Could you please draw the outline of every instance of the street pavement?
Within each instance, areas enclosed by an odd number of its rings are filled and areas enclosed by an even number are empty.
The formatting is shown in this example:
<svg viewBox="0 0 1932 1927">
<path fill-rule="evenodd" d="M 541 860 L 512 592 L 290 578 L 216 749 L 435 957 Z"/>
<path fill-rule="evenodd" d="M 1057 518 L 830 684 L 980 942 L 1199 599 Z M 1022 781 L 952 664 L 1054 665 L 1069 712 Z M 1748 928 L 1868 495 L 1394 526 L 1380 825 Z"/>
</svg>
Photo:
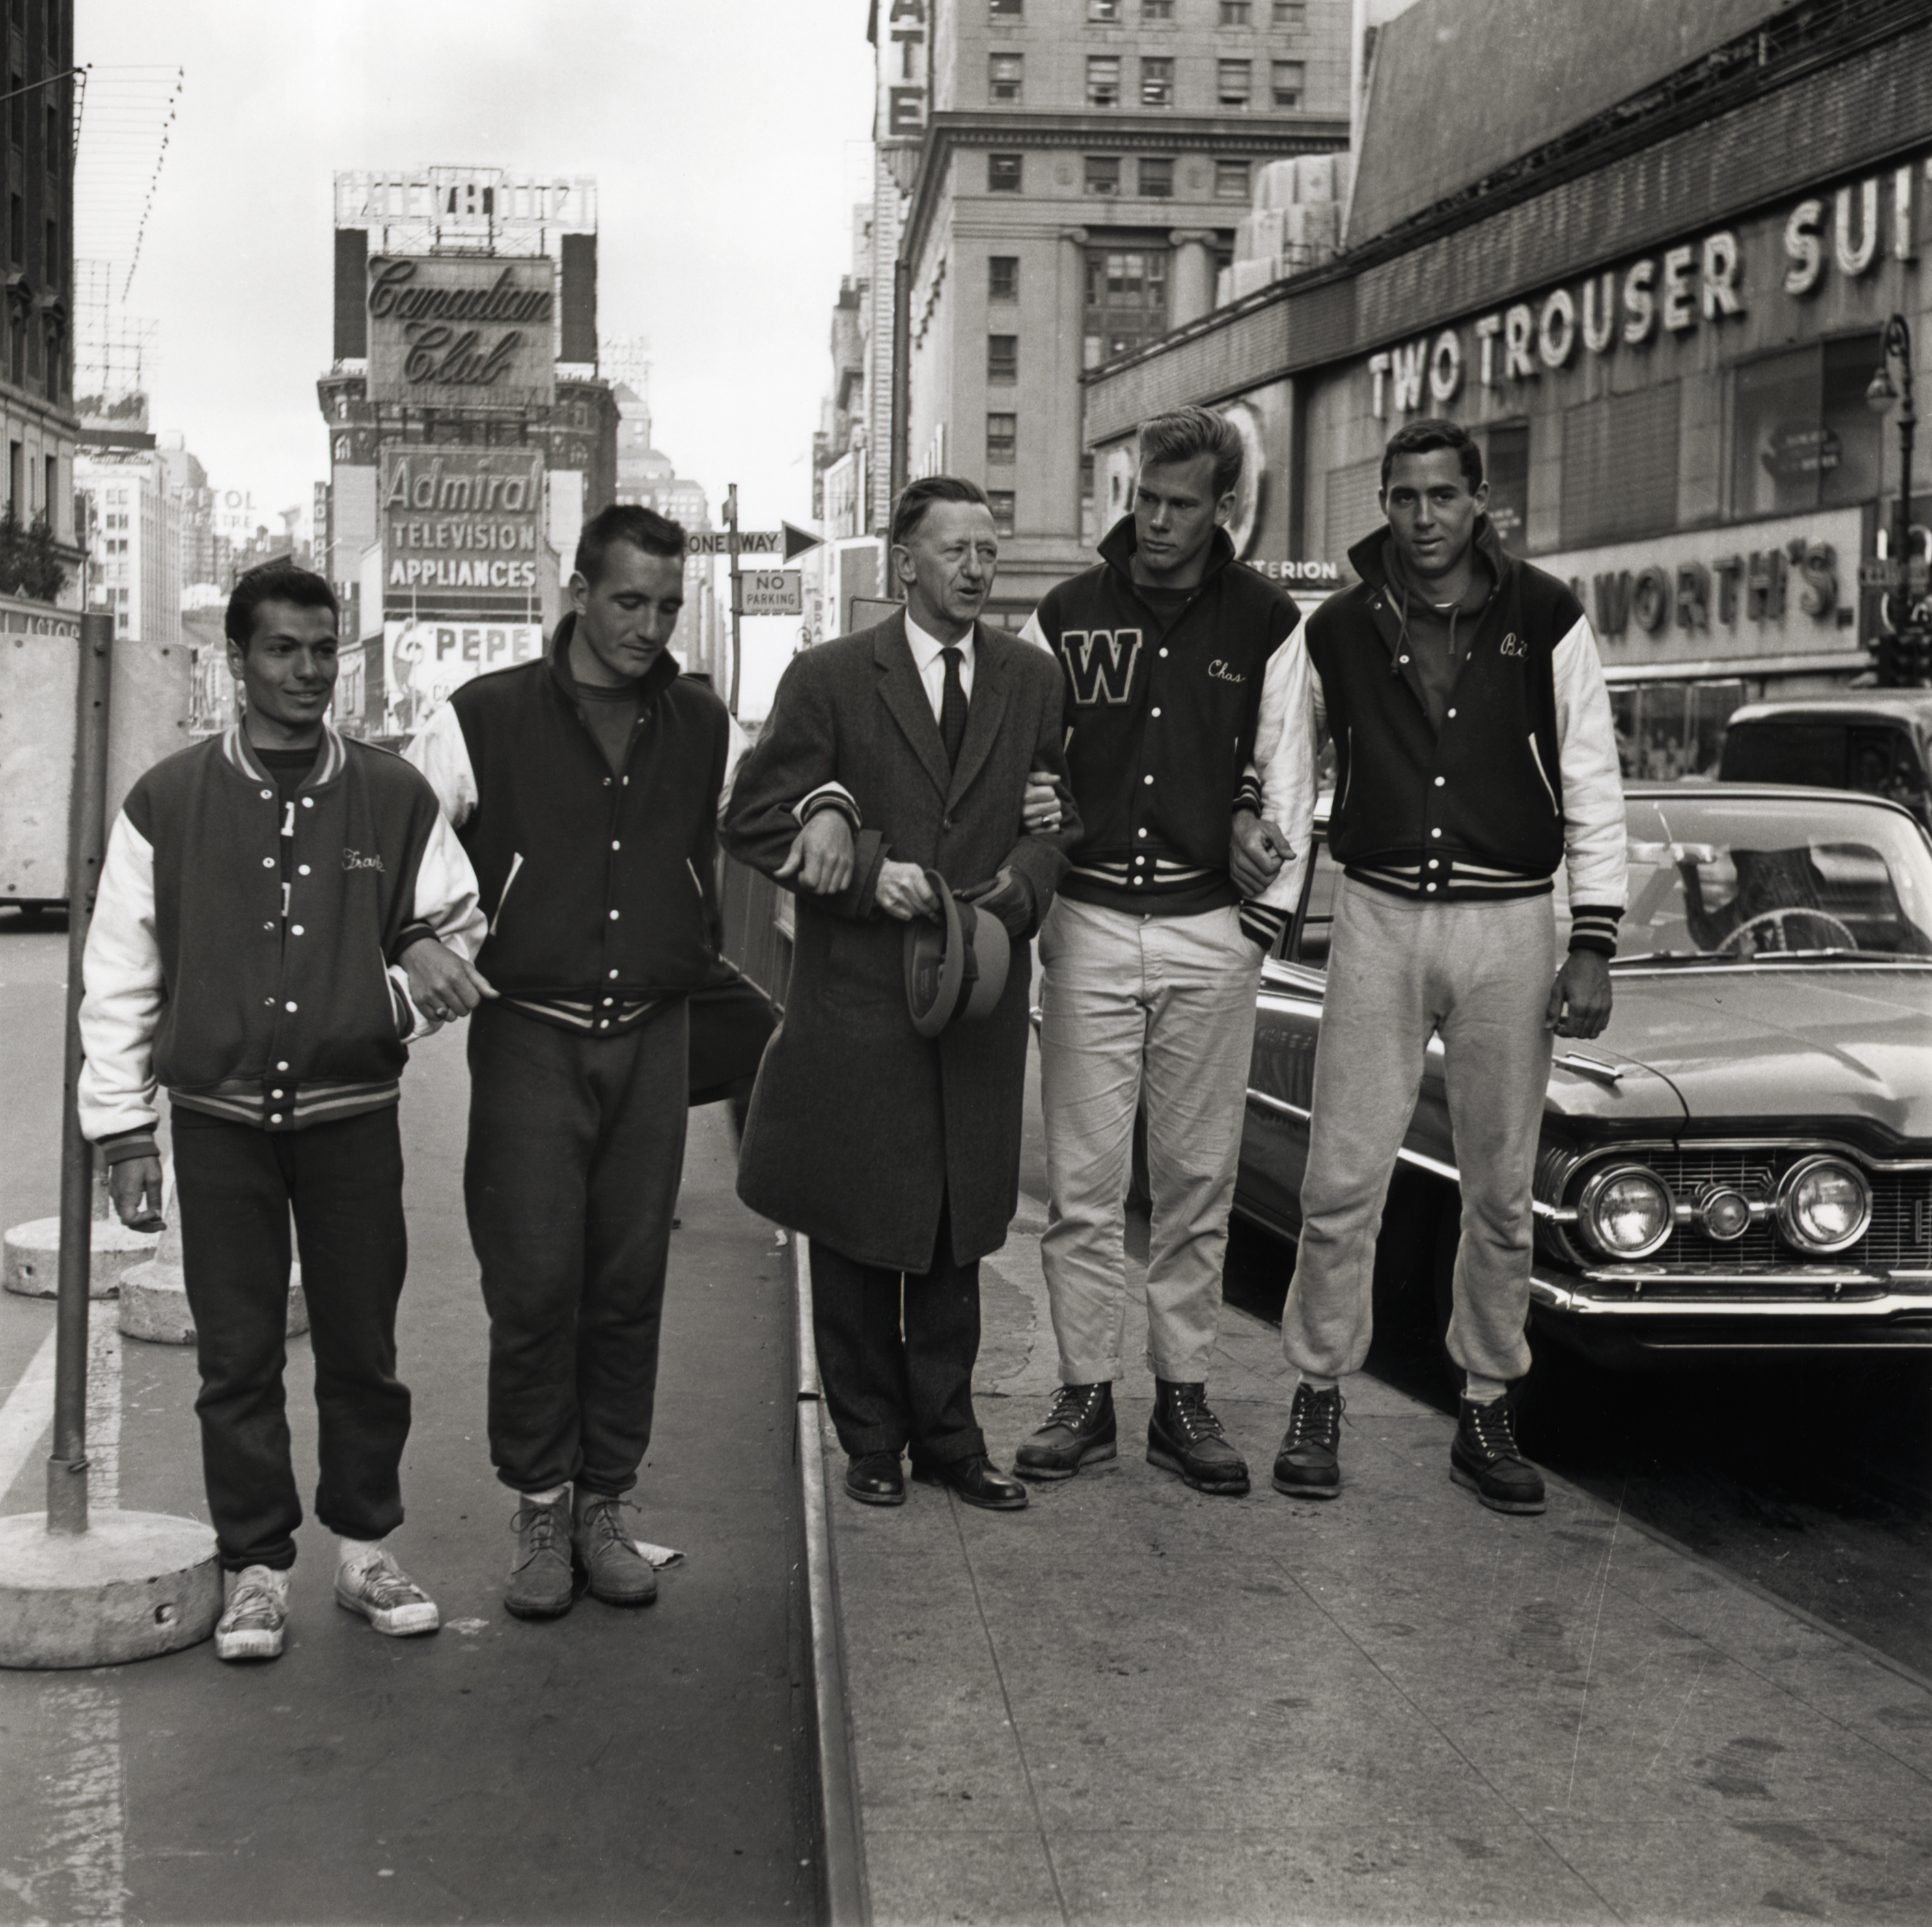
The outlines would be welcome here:
<svg viewBox="0 0 1932 1927">
<path fill-rule="evenodd" d="M 1448 1479 L 1448 1417 L 1369 1377 L 1350 1388 L 1342 1497 L 1324 1504 L 1280 1497 L 1266 1478 L 1286 1407 L 1277 1332 L 1231 1305 L 1209 1391 L 1259 1477 L 1247 1499 L 1204 1497 L 1145 1464 L 1144 1315 L 1130 1311 L 1118 1459 L 1035 1491 L 1027 1512 L 992 1515 L 920 1485 L 898 1511 L 856 1506 L 838 1495 L 836 1440 L 824 1431 L 871 1904 L 875 1923 L 1586 1922 L 1924 1922 L 1932 1888 L 1932 1692 L 1924 1679 L 1661 1539 L 1562 1479 L 1540 1518 L 1493 1515 Z M 1045 1411 L 1056 1375 L 1037 1242 L 1044 1214 L 1027 1200 L 1006 1248 L 984 1268 L 979 1413 L 1002 1463 Z"/>
<path fill-rule="evenodd" d="M 398 1339 L 416 1416 L 403 1476 L 410 1518 L 393 1539 L 403 1565 L 438 1598 L 445 1629 L 434 1638 L 387 1641 L 332 1603 L 329 1536 L 311 1522 L 302 1530 L 288 1650 L 269 1666 L 225 1667 L 208 1645 L 124 1668 L 74 1674 L 0 1673 L 0 1923 L 737 1921 L 808 1917 L 814 1887 L 805 1692 L 796 1665 L 795 1410 L 788 1306 L 775 1233 L 735 1201 L 733 1147 L 722 1107 L 694 1113 L 668 1296 L 656 1430 L 632 1519 L 640 1537 L 682 1551 L 652 1608 L 625 1613 L 584 1599 L 562 1623 L 526 1625 L 501 1611 L 514 1500 L 490 1472 L 483 1434 L 486 1327 L 463 1218 L 460 1179 L 467 1082 L 460 1032 L 420 1047 L 405 1080 L 403 1114 L 412 1254 Z M 96 1501 L 205 1518 L 193 1410 L 192 1352 L 119 1339 L 110 1300 L 97 1311 L 92 1440 Z M 63 937 L 5 931 L 0 945 L 0 1204 L 10 1224 L 56 1209 Z M 0 1400 L 13 1390 L 52 1326 L 50 1302 L 0 1297 Z M 298 1476 L 312 1490 L 314 1443 L 308 1345 L 291 1343 L 288 1380 Z M 42 1505 L 45 1440 L 34 1443 L 0 1509 L 31 1512 Z"/>
</svg>

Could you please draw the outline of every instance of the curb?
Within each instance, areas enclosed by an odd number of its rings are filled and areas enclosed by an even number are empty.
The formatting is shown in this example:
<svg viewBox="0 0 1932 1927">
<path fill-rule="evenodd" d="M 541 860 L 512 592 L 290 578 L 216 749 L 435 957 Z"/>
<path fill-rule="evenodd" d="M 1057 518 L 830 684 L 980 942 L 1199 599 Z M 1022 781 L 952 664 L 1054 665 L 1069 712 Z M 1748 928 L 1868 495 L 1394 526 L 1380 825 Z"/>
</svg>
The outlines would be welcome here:
<svg viewBox="0 0 1932 1927">
<path fill-rule="evenodd" d="M 812 1680 L 812 1710 L 820 1853 L 820 1917 L 828 1927 L 870 1927 L 872 1916 L 855 1752 L 850 1728 L 836 1570 L 827 1508 L 824 1446 L 820 1431 L 820 1391 L 812 1332 L 808 1239 L 793 1232 L 787 1245 L 795 1350 L 795 1437 L 806 1559 Z"/>
</svg>

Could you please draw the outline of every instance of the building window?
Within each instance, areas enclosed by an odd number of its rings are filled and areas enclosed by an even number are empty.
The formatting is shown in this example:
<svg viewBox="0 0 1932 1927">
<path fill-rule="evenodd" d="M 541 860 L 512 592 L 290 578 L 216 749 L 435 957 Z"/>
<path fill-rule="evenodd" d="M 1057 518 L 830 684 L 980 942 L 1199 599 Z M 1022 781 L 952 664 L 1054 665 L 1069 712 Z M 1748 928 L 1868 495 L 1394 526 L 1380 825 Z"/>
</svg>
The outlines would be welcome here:
<svg viewBox="0 0 1932 1927">
<path fill-rule="evenodd" d="M 1018 381 L 1018 337 L 1013 334 L 990 334 L 988 338 L 987 378 L 990 384 L 1012 385 Z"/>
<path fill-rule="evenodd" d="M 1529 467 L 1529 427 L 1526 423 L 1493 426 L 1485 437 L 1484 470 L 1489 490 L 1486 512 L 1496 535 L 1506 547 L 1522 553 L 1527 514 Z"/>
<path fill-rule="evenodd" d="M 1276 60 L 1272 64 L 1271 73 L 1273 103 L 1276 109 L 1295 109 L 1300 106 L 1305 91 L 1305 64 L 1299 61 Z"/>
<path fill-rule="evenodd" d="M 1174 190 L 1174 163 L 1172 158 L 1142 157 L 1138 162 L 1138 184 L 1139 196 L 1144 198 L 1172 198 Z"/>
<path fill-rule="evenodd" d="M 1217 103 L 1221 109 L 1236 111 L 1246 109 L 1250 102 L 1252 84 L 1252 62 L 1245 59 L 1236 60 L 1223 59 L 1217 61 Z"/>
<path fill-rule="evenodd" d="M 1088 253 L 1083 332 L 1085 361 L 1089 366 L 1117 358 L 1166 333 L 1168 327 L 1168 256 L 1158 250 L 1095 250 Z"/>
<path fill-rule="evenodd" d="M 45 223 L 44 239 L 44 251 L 43 268 L 44 277 L 50 284 L 58 283 L 60 279 L 60 259 L 58 223 L 50 218 Z"/>
<path fill-rule="evenodd" d="M 1016 300 L 1019 270 L 1018 256 L 995 256 L 988 257 L 988 295 L 990 300 Z"/>
<path fill-rule="evenodd" d="M 1812 344 L 1741 366 L 1733 374 L 1732 515 L 1741 519 L 1862 503 L 1880 497 L 1888 479 L 1882 471 L 1886 417 L 1874 415 L 1864 403 L 1864 389 L 1880 358 L 1880 336 L 1870 334 Z"/>
<path fill-rule="evenodd" d="M 1141 17 L 1143 22 L 1172 22 L 1173 16 L 1173 0 L 1142 0 Z"/>
<path fill-rule="evenodd" d="M 1019 193 L 1022 188 L 1022 156 L 1018 154 L 990 153 L 988 157 L 988 188 L 990 192 Z"/>
<path fill-rule="evenodd" d="M 1250 163 L 1244 160 L 1216 159 L 1214 164 L 1214 196 L 1216 199 L 1246 202 L 1250 199 Z"/>
<path fill-rule="evenodd" d="M 25 227 L 25 208 L 22 196 L 15 193 L 10 198 L 9 226 L 10 259 L 16 267 L 24 267 Z"/>
<path fill-rule="evenodd" d="M 1252 24 L 1252 7 L 1250 0 L 1219 0 L 1219 24 L 1224 27 L 1246 27 Z"/>
<path fill-rule="evenodd" d="M 1018 104 L 1023 97 L 1023 55 L 1012 53 L 994 53 L 989 56 L 988 88 L 990 100 L 997 103 Z"/>
<path fill-rule="evenodd" d="M 1140 65 L 1140 97 L 1142 107 L 1156 109 L 1172 109 L 1174 102 L 1174 60 L 1171 58 L 1142 58 Z"/>
<path fill-rule="evenodd" d="M 1272 0 L 1270 24 L 1275 28 L 1300 31 L 1306 31 L 1306 22 L 1305 0 Z"/>
<path fill-rule="evenodd" d="M 1096 502 L 1095 496 L 1096 474 L 1096 458 L 1092 451 L 1083 452 L 1081 464 L 1081 504 L 1082 538 L 1083 544 L 1090 546 L 1098 538 Z"/>
<path fill-rule="evenodd" d="M 1121 19 L 1121 0 L 1088 0 L 1087 17 L 1090 22 L 1118 23 Z"/>
<path fill-rule="evenodd" d="M 1016 460 L 1016 415 L 1010 412 L 988 413 L 986 418 L 986 460 L 990 464 L 1011 465 Z"/>
<path fill-rule="evenodd" d="M 1023 13 L 1023 0 L 988 0 L 989 16 L 994 19 L 1012 19 L 1021 18 Z"/>
<path fill-rule="evenodd" d="M 56 108 L 50 106 L 46 113 L 46 136 L 44 163 L 46 171 L 52 176 L 58 178 L 61 169 L 62 147 L 59 114 Z"/>
<path fill-rule="evenodd" d="M 24 97 L 25 82 L 18 73 L 9 76 L 9 91 L 12 97 L 8 108 L 11 143 L 16 148 L 24 148 L 26 115 L 26 103 Z"/>
<path fill-rule="evenodd" d="M 1562 416 L 1560 543 L 1565 548 L 1625 541 L 1666 532 L 1677 526 L 1681 384 L 1674 379 L 1627 394 L 1608 395 L 1570 408 Z"/>
<path fill-rule="evenodd" d="M 1010 538 L 1015 533 L 1015 493 L 1011 490 L 988 490 L 988 501 L 994 520 L 996 535 Z"/>
<path fill-rule="evenodd" d="M 1120 105 L 1121 61 L 1118 56 L 1090 56 L 1087 61 L 1087 104 L 1091 107 L 1111 109 Z"/>
</svg>

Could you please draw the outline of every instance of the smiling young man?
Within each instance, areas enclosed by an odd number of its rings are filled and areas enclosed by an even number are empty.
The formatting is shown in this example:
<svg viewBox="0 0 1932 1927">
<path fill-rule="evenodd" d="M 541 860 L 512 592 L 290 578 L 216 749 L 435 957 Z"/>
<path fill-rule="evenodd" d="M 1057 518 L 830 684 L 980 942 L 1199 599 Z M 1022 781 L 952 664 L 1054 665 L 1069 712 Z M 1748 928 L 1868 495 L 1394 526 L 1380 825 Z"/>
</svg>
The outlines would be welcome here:
<svg viewBox="0 0 1932 1927">
<path fill-rule="evenodd" d="M 1030 937 L 1064 869 L 1068 830 L 1028 831 L 1028 773 L 1062 778 L 1058 673 L 1040 654 L 978 619 L 998 567 L 998 540 L 983 492 L 962 479 L 932 476 L 909 485 L 894 508 L 891 557 L 908 597 L 903 616 L 795 656 L 779 684 L 765 733 L 740 769 L 725 828 L 727 848 L 797 892 L 796 940 L 784 1020 L 761 1065 L 742 1142 L 739 1192 L 755 1210 L 810 1237 L 814 1332 L 827 1404 L 849 1461 L 845 1490 L 860 1503 L 903 1503 L 902 1451 L 910 1444 L 914 1471 L 988 1510 L 1024 1508 L 1026 1489 L 992 1467 L 973 1406 L 970 1376 L 980 1338 L 979 1260 L 1004 1243 L 1016 1202 L 1028 1040 Z M 928 1038 L 915 1029 L 906 998 L 905 925 L 938 910 L 933 874 L 1001 922 L 1015 940 L 1004 993 L 992 1011 Z"/>
<path fill-rule="evenodd" d="M 688 1094 L 687 993 L 704 981 L 715 958 L 702 879 L 715 859 L 716 813 L 727 765 L 729 722 L 723 703 L 666 652 L 682 605 L 686 541 L 681 528 L 646 508 L 619 505 L 585 524 L 569 585 L 572 605 L 543 660 L 479 677 L 458 690 L 410 747 L 475 862 L 490 930 L 478 964 L 500 995 L 477 1012 L 469 1038 L 472 1095 L 464 1194 L 490 1324 L 488 1435 L 498 1478 L 520 1497 L 505 1606 L 519 1617 L 554 1617 L 571 1609 L 577 1566 L 593 1597 L 627 1607 L 654 1599 L 657 1581 L 620 1518 L 650 1437 L 670 1232 L 684 1147 Z"/>
<path fill-rule="evenodd" d="M 1323 1499 L 1339 1493 L 1340 1379 L 1361 1368 L 1370 1344 L 1374 1251 L 1390 1176 L 1412 1116 L 1431 1037 L 1439 1038 L 1462 1205 L 1448 1350 L 1466 1376 L 1450 1475 L 1492 1510 L 1541 1512 L 1544 1485 L 1516 1444 L 1509 1386 L 1526 1373 L 1532 1241 L 1532 1176 L 1555 1035 L 1594 1038 L 1610 1020 L 1612 955 L 1624 887 L 1624 812 L 1610 709 L 1593 632 L 1568 586 L 1507 554 L 1488 521 L 1480 454 L 1466 430 L 1444 420 L 1419 420 L 1390 438 L 1382 464 L 1385 526 L 1349 552 L 1360 583 L 1325 603 L 1293 652 L 1288 739 L 1306 750 L 1280 818 L 1289 841 L 1305 847 L 1316 800 L 1312 750 L 1325 728 L 1338 755 L 1328 841 L 1346 875 L 1337 894 L 1313 1084 L 1300 1243 L 1282 1319 L 1283 1353 L 1300 1374 L 1273 1476 L 1282 1492 Z M 1567 958 L 1558 968 L 1550 893 L 1557 866 L 1567 866 L 1571 918 Z"/>
<path fill-rule="evenodd" d="M 439 1613 L 382 1543 L 403 1518 L 398 1473 L 411 1401 L 396 1375 L 395 1313 L 407 1261 L 396 1105 L 407 1044 L 430 1032 L 455 982 L 488 993 L 469 964 L 484 935 L 472 869 L 422 778 L 396 757 L 338 735 L 325 721 L 337 675 L 337 604 L 326 581 L 284 562 L 244 576 L 226 611 L 229 664 L 244 699 L 241 722 L 154 766 L 134 785 L 112 830 L 86 954 L 81 1119 L 110 1163 L 110 1193 L 124 1223 L 159 1224 L 157 1087 L 168 1089 L 187 1293 L 196 1326 L 204 1477 L 228 1593 L 214 1643 L 223 1659 L 273 1659 L 281 1652 L 300 1504 L 291 1465 L 283 1381 L 292 1206 L 314 1353 L 320 1471 L 316 1513 L 340 1539 L 335 1597 L 389 1635 L 435 1631 Z"/>
<path fill-rule="evenodd" d="M 1208 410 L 1186 408 L 1143 425 L 1133 510 L 1102 541 L 1100 565 L 1049 592 L 1024 633 L 1054 654 L 1063 673 L 1067 761 L 1082 834 L 1042 937 L 1041 1074 L 1050 1197 L 1042 1253 L 1058 1349 L 1061 1390 L 1044 1424 L 1020 1449 L 1015 1470 L 1032 1479 L 1063 1479 L 1118 1450 L 1112 1383 L 1118 1375 L 1126 1290 L 1124 1222 L 1136 1107 L 1145 1108 L 1152 1213 L 1145 1297 L 1156 1400 L 1148 1432 L 1148 1460 L 1202 1491 L 1236 1496 L 1248 1490 L 1248 1469 L 1207 1401 L 1262 960 L 1292 902 L 1295 877 L 1273 821 L 1284 757 L 1282 664 L 1299 613 L 1292 598 L 1238 561 L 1226 529 L 1241 475 L 1242 445 L 1232 425 Z"/>
</svg>

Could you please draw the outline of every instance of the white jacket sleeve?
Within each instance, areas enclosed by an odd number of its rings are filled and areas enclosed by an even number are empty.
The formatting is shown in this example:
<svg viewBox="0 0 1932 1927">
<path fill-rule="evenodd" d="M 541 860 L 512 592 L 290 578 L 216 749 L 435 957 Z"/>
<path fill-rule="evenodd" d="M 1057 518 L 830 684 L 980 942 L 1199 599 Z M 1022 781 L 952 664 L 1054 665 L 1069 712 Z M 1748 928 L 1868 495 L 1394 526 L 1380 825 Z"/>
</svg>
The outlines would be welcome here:
<svg viewBox="0 0 1932 1927">
<path fill-rule="evenodd" d="M 1620 911 L 1625 902 L 1627 832 L 1620 766 L 1609 697 L 1594 636 L 1587 617 L 1581 615 L 1556 649 L 1552 664 L 1558 727 L 1568 889 L 1572 907 Z M 1607 934 L 1614 945 L 1613 919 Z"/>
<path fill-rule="evenodd" d="M 1291 916 L 1298 901 L 1308 859 L 1317 789 L 1319 752 L 1326 726 L 1322 683 L 1306 651 L 1305 625 L 1298 625 L 1270 658 L 1264 676 L 1255 748 L 1244 794 L 1258 796 L 1261 817 L 1275 824 L 1286 836 L 1292 853 L 1258 901 Z"/>
<path fill-rule="evenodd" d="M 445 702 L 404 750 L 404 755 L 428 781 L 450 824 L 460 827 L 476 809 L 478 799 L 477 784 L 460 722 L 451 705 Z"/>
<path fill-rule="evenodd" d="M 471 863 L 444 811 L 440 809 L 417 869 L 411 921 L 428 925 L 439 941 L 464 961 L 473 963 L 488 934 L 488 925 L 480 907 L 478 888 Z M 442 1026 L 420 1009 L 411 994 L 406 967 L 400 963 L 388 965 L 387 973 L 394 990 L 403 1042 L 421 1041 Z M 466 751 L 460 766 L 466 773 L 470 767 Z"/>
<path fill-rule="evenodd" d="M 84 1059 L 78 1086 L 80 1120 L 83 1134 L 92 1141 L 134 1130 L 152 1130 L 158 1122 L 157 1083 L 152 1066 L 152 1041 L 166 995 L 155 931 L 152 849 L 123 812 L 110 833 L 84 955 L 84 993 L 79 1019 Z"/>
</svg>

